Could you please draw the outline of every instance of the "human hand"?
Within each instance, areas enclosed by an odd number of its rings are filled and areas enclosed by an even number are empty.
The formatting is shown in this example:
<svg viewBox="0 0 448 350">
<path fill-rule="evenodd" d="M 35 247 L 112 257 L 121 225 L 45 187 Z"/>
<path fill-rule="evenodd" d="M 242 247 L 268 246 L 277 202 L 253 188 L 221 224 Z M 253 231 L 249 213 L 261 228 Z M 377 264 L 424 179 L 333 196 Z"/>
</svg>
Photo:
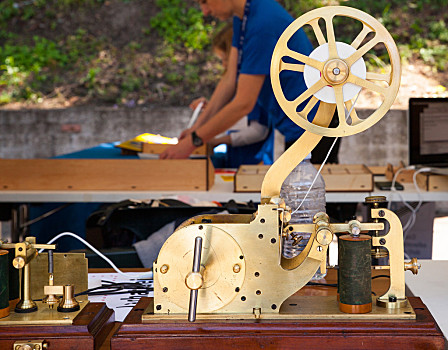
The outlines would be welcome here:
<svg viewBox="0 0 448 350">
<path fill-rule="evenodd" d="M 172 146 L 167 148 L 165 151 L 160 154 L 159 158 L 162 159 L 184 159 L 188 158 L 190 154 L 194 151 L 195 147 L 192 143 L 191 137 L 189 138 L 187 137 L 181 140 L 180 140 L 178 144 Z"/>
<path fill-rule="evenodd" d="M 178 139 L 181 140 L 188 136 L 189 135 L 193 132 L 193 129 L 191 128 L 187 129 L 186 129 L 182 131 Z"/>
<path fill-rule="evenodd" d="M 207 100 L 205 97 L 199 97 L 191 102 L 189 106 L 191 108 L 189 109 L 195 110 L 200 103 L 202 102 L 203 104 L 202 108 L 204 108 L 206 105 L 208 101 Z"/>
</svg>

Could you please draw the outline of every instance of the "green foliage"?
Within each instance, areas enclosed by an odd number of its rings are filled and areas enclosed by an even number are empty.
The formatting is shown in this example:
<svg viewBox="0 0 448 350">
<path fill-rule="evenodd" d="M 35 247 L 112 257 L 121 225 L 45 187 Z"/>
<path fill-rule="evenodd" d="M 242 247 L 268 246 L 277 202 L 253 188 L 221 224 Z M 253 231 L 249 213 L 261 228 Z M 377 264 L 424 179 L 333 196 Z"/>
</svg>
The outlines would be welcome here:
<svg viewBox="0 0 448 350">
<path fill-rule="evenodd" d="M 164 39 L 169 44 L 177 46 L 184 46 L 191 49 L 197 50 L 201 50 L 210 43 L 210 37 L 213 26 L 205 23 L 201 12 L 198 10 L 189 6 L 184 0 L 156 0 L 156 5 L 160 8 L 160 12 L 150 20 L 150 26 L 155 29 Z"/>
</svg>

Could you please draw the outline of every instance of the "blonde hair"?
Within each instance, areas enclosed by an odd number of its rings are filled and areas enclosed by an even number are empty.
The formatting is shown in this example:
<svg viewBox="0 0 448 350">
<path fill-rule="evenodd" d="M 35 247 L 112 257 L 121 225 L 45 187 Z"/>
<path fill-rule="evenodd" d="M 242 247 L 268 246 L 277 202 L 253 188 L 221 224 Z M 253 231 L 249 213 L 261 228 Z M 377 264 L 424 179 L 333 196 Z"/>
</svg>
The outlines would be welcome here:
<svg viewBox="0 0 448 350">
<path fill-rule="evenodd" d="M 233 28 L 231 23 L 228 23 L 215 35 L 212 41 L 212 48 L 215 50 L 219 50 L 225 53 L 226 57 L 228 57 L 229 56 L 232 45 Z"/>
</svg>

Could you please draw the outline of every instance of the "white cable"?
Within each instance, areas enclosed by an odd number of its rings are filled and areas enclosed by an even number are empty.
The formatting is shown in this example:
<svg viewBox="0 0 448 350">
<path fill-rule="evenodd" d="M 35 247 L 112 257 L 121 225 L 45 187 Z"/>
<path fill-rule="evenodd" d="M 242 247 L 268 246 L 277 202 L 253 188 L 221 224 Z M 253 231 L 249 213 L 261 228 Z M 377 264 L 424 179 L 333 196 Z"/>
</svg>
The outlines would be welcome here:
<svg viewBox="0 0 448 350">
<path fill-rule="evenodd" d="M 336 137 L 333 142 L 326 156 L 312 182 L 299 206 L 291 213 L 291 215 L 295 214 L 301 207 L 306 199 L 314 184 L 317 179 L 331 152 L 333 148 L 339 137 Z M 347 120 L 354 108 L 359 96 L 359 92 L 350 110 L 346 116 L 346 120 Z M 344 107 L 345 111 L 347 110 Z"/>
<path fill-rule="evenodd" d="M 147 279 L 151 279 L 153 276 L 152 271 L 137 274 L 131 273 L 127 273 L 123 272 L 116 267 L 112 261 L 100 252 L 89 243 L 82 238 L 75 234 L 70 232 L 64 232 L 59 234 L 50 240 L 47 244 L 51 244 L 55 241 L 64 236 L 70 236 L 75 238 L 81 241 L 85 245 L 102 258 L 118 273 L 126 277 L 130 277 L 140 279 L 144 278 Z M 45 249 L 42 249 L 38 251 L 40 253 Z"/>
</svg>

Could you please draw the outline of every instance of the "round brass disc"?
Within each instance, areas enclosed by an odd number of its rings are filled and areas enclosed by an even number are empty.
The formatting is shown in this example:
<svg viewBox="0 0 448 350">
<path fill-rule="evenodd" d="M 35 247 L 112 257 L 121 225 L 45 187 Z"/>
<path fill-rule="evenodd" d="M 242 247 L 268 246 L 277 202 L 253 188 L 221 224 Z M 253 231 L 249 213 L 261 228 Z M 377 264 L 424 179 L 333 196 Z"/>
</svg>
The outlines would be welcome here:
<svg viewBox="0 0 448 350">
<path fill-rule="evenodd" d="M 211 225 L 203 224 L 187 226 L 174 232 L 162 247 L 157 260 L 159 266 L 167 265 L 170 267 L 166 273 L 158 273 L 158 279 L 161 287 L 166 289 L 166 295 L 174 304 L 188 311 L 190 291 L 186 284 L 186 278 L 191 275 L 194 251 L 194 239 L 199 236 L 203 239 L 201 259 L 201 272 L 203 280 L 202 287 L 198 289 L 198 296 L 197 313 L 211 312 L 228 304 L 237 294 L 234 288 L 242 286 L 245 274 L 245 260 L 241 248 L 231 236 L 223 230 Z M 236 264 L 240 266 L 239 270 L 233 269 Z"/>
</svg>

